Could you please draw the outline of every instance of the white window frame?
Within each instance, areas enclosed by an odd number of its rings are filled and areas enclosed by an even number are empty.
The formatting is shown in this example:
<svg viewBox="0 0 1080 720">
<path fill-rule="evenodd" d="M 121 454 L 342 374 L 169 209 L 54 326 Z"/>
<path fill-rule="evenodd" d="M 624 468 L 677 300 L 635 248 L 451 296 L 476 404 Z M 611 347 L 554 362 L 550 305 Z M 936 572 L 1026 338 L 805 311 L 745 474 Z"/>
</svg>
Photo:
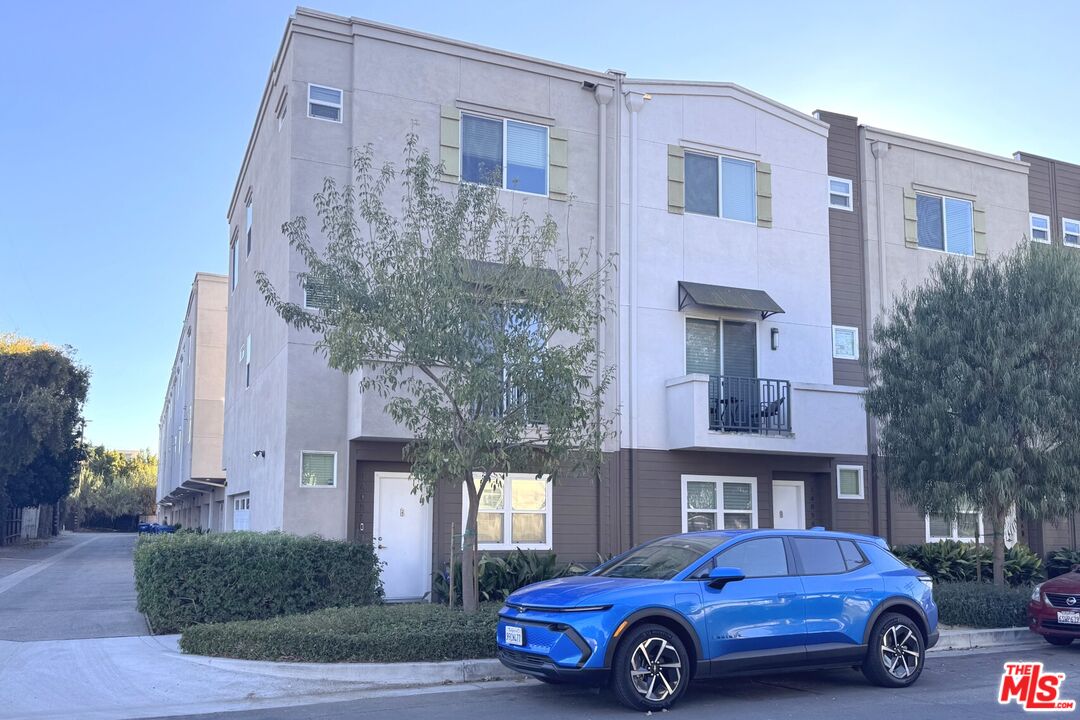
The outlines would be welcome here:
<svg viewBox="0 0 1080 720">
<path fill-rule="evenodd" d="M 308 298 L 308 289 L 305 282 L 305 284 L 303 287 L 303 305 L 304 309 L 311 310 L 322 310 L 325 309 L 318 306 L 314 306 L 309 303 Z"/>
<path fill-rule="evenodd" d="M 249 333 L 241 350 L 241 363 L 244 369 L 245 375 L 245 389 L 250 387 L 251 348 L 252 344 L 250 332 Z"/>
<path fill-rule="evenodd" d="M 540 478 L 530 473 L 508 473 L 503 478 L 502 486 L 503 498 L 503 541 L 499 543 L 483 543 L 478 541 L 478 550 L 498 551 L 519 549 L 526 550 L 552 550 L 553 518 L 552 485 L 549 475 L 544 475 Z M 546 502 L 545 516 L 546 538 L 545 543 L 511 543 L 513 509 L 511 500 L 512 496 L 509 490 L 515 479 L 537 480 L 542 478 L 545 482 Z M 466 488 L 462 486 L 462 528 L 466 527 L 469 500 Z M 538 511 L 517 511 L 521 513 L 542 514 Z M 475 473 L 474 481 L 479 483 L 481 476 Z M 477 511 L 495 513 L 500 511 Z"/>
<path fill-rule="evenodd" d="M 249 189 L 245 203 L 245 217 L 246 239 L 246 248 L 245 257 L 250 255 L 252 245 L 253 209 L 253 194 L 251 189 Z"/>
<path fill-rule="evenodd" d="M 1052 241 L 1052 225 L 1049 216 L 1037 213 L 1029 213 L 1029 231 L 1031 241 L 1044 244 L 1050 244 Z M 1045 231 L 1047 236 L 1045 240 L 1040 240 L 1035 237 L 1035 233 L 1036 229 L 1034 221 L 1037 218 L 1045 221 L 1046 225 Z M 1043 231 L 1043 228 L 1038 228 L 1038 230 Z"/>
<path fill-rule="evenodd" d="M 861 465 L 838 464 L 836 475 L 837 498 L 840 500 L 865 500 L 865 468 Z M 852 470 L 857 471 L 859 492 L 856 494 L 846 494 L 841 491 L 840 476 L 841 472 L 847 470 Z"/>
<path fill-rule="evenodd" d="M 705 152 L 695 149 L 684 148 L 684 158 L 686 153 L 715 159 L 717 166 L 717 175 L 718 179 L 717 188 L 718 212 L 717 216 L 699 213 L 686 209 L 684 213 L 701 217 L 714 217 L 721 220 L 749 225 L 757 225 L 758 210 L 757 201 L 757 175 L 758 161 L 749 158 L 743 157 Z M 752 195 L 754 199 L 753 220 L 741 220 L 724 216 L 722 162 L 724 158 L 737 161 L 750 163 L 754 165 L 754 183 Z M 686 180 L 684 169 L 684 185 Z"/>
<path fill-rule="evenodd" d="M 859 360 L 859 328 L 852 326 L 832 325 L 832 346 L 833 348 L 832 355 L 834 359 Z M 853 342 L 854 351 L 853 355 L 841 355 L 836 353 L 836 336 L 838 331 L 842 332 L 847 331 L 852 331 L 854 343 Z"/>
<path fill-rule="evenodd" d="M 1080 247 L 1080 220 L 1077 220 L 1063 217 L 1061 226 L 1062 232 L 1062 240 L 1064 245 L 1071 247 Z M 1066 228 L 1067 223 L 1077 226 L 1077 232 L 1068 232 Z M 1069 236 L 1073 236 L 1077 239 L 1071 243 L 1068 239 Z"/>
<path fill-rule="evenodd" d="M 828 207 L 831 209 L 836 209 L 853 212 L 853 181 L 850 179 L 832 176 L 828 176 Z M 832 189 L 831 184 L 833 181 L 845 183 L 847 187 L 847 192 L 837 192 Z M 834 194 L 846 197 L 848 201 L 847 205 L 837 205 L 833 203 L 832 198 Z"/>
<path fill-rule="evenodd" d="M 344 91 L 338 88 L 312 83 L 308 83 L 306 112 L 308 118 L 341 124 L 343 121 L 343 111 Z M 340 95 L 341 101 L 337 103 L 333 103 L 321 100 L 313 100 L 311 96 L 311 88 L 316 88 L 336 92 Z M 312 104 L 338 109 L 338 117 L 336 120 L 311 114 L 311 108 Z"/>
<path fill-rule="evenodd" d="M 938 542 L 945 540 L 953 540 L 972 543 L 976 542 L 976 537 L 963 537 L 959 536 L 959 524 L 958 519 L 951 520 L 951 535 L 944 537 L 932 536 L 930 530 L 930 513 L 924 516 L 925 526 L 925 537 L 927 543 Z M 980 540 L 985 540 L 985 535 L 983 519 L 983 515 L 980 510 L 978 513 L 978 532 Z M 973 511 L 964 511 L 967 512 L 975 512 Z"/>
<path fill-rule="evenodd" d="M 238 242 L 238 229 L 235 229 L 230 243 L 230 253 L 231 257 L 230 268 L 231 273 L 230 282 L 230 292 L 235 291 L 238 283 L 239 267 Z"/>
<path fill-rule="evenodd" d="M 683 332 L 682 345 L 682 371 L 686 375 L 687 357 L 687 335 L 688 319 L 695 319 L 718 323 L 719 345 L 718 352 L 720 357 L 721 375 L 726 375 L 724 364 L 724 350 L 723 323 L 727 321 L 753 324 L 755 328 L 755 368 L 760 369 L 761 355 L 761 344 L 758 336 L 761 329 L 761 322 L 741 317 L 721 315 L 712 315 L 701 312 L 683 312 L 684 319 L 682 325 Z"/>
<path fill-rule="evenodd" d="M 470 111 L 461 113 L 462 120 L 459 124 L 459 168 L 464 169 L 464 116 L 470 116 L 483 119 L 498 121 L 502 123 L 502 149 L 501 190 L 536 197 L 550 197 L 550 174 L 551 170 L 550 143 L 550 127 L 546 125 L 510 118 Z M 547 151 L 548 165 L 545 171 L 545 186 L 543 194 L 508 187 L 507 123 L 514 122 L 521 124 L 544 128 L 547 140 Z M 465 180 L 462 174 L 462 181 L 472 184 L 483 184 Z"/>
<path fill-rule="evenodd" d="M 712 482 L 717 486 L 716 493 L 718 508 L 714 511 L 717 515 L 717 522 L 716 531 L 724 531 L 724 524 L 723 520 L 725 513 L 738 514 L 746 514 L 746 511 L 725 511 L 722 506 L 723 501 L 722 486 L 725 483 L 749 484 L 751 488 L 751 529 L 759 528 L 758 517 L 759 510 L 756 477 L 695 475 L 681 475 L 680 525 L 683 533 L 689 532 L 688 527 L 687 516 L 690 510 L 687 506 L 687 488 L 688 482 Z"/>
<path fill-rule="evenodd" d="M 916 190 L 916 246 L 920 250 L 945 253 L 965 257 L 975 257 L 974 201 L 971 199 L 931 192 Z M 919 195 L 938 198 L 941 203 L 943 242 L 943 249 L 929 248 L 918 244 L 918 224 L 917 199 Z M 971 214 L 972 254 L 955 252 L 948 248 L 948 222 L 944 204 L 947 199 L 967 203 Z"/>
<path fill-rule="evenodd" d="M 322 450 L 300 450 L 300 468 L 299 487 L 306 489 L 335 489 L 338 485 L 338 454 L 336 451 Z M 303 468 L 304 456 L 308 454 L 317 455 L 333 455 L 333 483 L 329 485 L 312 485 L 303 483 Z"/>
</svg>

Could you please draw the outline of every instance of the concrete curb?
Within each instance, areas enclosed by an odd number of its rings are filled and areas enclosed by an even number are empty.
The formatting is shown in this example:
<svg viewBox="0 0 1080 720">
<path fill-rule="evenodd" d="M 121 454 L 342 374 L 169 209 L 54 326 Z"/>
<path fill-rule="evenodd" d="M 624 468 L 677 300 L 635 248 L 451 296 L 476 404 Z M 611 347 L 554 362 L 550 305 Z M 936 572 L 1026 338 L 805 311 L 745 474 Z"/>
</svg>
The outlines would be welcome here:
<svg viewBox="0 0 1080 720">
<path fill-rule="evenodd" d="M 1039 643 L 1042 638 L 1025 627 L 1007 628 L 941 630 L 939 642 L 928 651 L 932 653 L 951 650 L 964 650 L 997 646 L 1029 645 Z"/>
</svg>

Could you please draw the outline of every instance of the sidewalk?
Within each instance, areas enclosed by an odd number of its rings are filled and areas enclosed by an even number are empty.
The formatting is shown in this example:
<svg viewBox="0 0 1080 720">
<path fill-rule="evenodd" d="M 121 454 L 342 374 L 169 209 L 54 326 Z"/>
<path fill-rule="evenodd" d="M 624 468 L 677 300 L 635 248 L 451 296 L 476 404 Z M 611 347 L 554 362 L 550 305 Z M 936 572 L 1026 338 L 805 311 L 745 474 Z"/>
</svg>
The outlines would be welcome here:
<svg viewBox="0 0 1080 720">
<path fill-rule="evenodd" d="M 391 694 L 445 691 L 448 684 L 461 691 L 479 687 L 478 681 L 521 681 L 521 677 L 492 660 L 405 664 L 332 664 L 260 662 L 185 655 L 179 652 L 177 635 L 24 642 L 0 641 L 0 703 L 5 717 L 50 720 L 74 717 L 103 720 L 280 707 L 319 701 L 347 700 Z M 1023 629 L 996 630 L 946 630 L 933 653 L 984 647 L 1039 647 L 1040 640 Z"/>
</svg>

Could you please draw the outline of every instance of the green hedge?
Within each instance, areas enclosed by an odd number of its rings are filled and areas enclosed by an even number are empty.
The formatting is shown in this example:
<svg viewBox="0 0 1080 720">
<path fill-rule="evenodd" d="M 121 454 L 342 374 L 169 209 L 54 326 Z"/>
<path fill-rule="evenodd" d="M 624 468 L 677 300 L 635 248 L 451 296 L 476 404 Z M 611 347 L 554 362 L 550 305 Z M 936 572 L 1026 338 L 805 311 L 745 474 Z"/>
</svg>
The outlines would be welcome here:
<svg viewBox="0 0 1080 720">
<path fill-rule="evenodd" d="M 268 620 L 191 626 L 183 631 L 179 646 L 186 653 L 256 660 L 311 662 L 421 662 L 495 657 L 498 605 L 483 605 L 479 613 L 468 615 L 459 610 L 432 604 L 393 604 L 389 605 L 326 609 L 307 614 L 281 617 Z"/>
<path fill-rule="evenodd" d="M 554 553 L 522 550 L 518 548 L 507 554 L 481 554 L 477 563 L 478 593 L 481 602 L 494 602 L 503 600 L 517 589 L 537 582 L 585 573 L 586 568 L 580 564 L 560 562 Z M 433 573 L 431 598 L 434 602 L 449 604 L 450 567 L 448 562 L 442 570 Z M 455 606 L 462 603 L 462 565 L 459 557 L 454 563 Z"/>
<path fill-rule="evenodd" d="M 1011 587 L 999 588 L 987 582 L 971 582 L 953 583 L 947 582 L 934 585 L 934 599 L 939 611 L 939 622 L 944 624 L 982 628 L 1022 627 L 1027 625 L 1026 608 L 1032 591 L 1030 587 Z"/>
<path fill-rule="evenodd" d="M 325 608 L 369 604 L 381 601 L 382 593 L 378 562 L 371 546 L 310 537 L 242 532 L 218 534 L 186 534 L 142 536 L 135 549 L 135 574 L 139 610 L 145 613 L 155 633 L 170 633 L 200 623 L 263 619 Z"/>
</svg>

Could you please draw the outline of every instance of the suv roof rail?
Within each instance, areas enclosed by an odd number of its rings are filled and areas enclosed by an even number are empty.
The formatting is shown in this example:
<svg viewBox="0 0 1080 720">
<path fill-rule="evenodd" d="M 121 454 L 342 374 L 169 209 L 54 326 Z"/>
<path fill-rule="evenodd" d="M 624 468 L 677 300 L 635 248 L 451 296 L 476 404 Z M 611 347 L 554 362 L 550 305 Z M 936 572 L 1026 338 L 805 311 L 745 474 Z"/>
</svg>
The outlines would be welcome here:
<svg viewBox="0 0 1080 720">
<path fill-rule="evenodd" d="M 822 526 L 815 526 L 809 529 L 813 531 L 823 532 L 827 530 Z"/>
</svg>

